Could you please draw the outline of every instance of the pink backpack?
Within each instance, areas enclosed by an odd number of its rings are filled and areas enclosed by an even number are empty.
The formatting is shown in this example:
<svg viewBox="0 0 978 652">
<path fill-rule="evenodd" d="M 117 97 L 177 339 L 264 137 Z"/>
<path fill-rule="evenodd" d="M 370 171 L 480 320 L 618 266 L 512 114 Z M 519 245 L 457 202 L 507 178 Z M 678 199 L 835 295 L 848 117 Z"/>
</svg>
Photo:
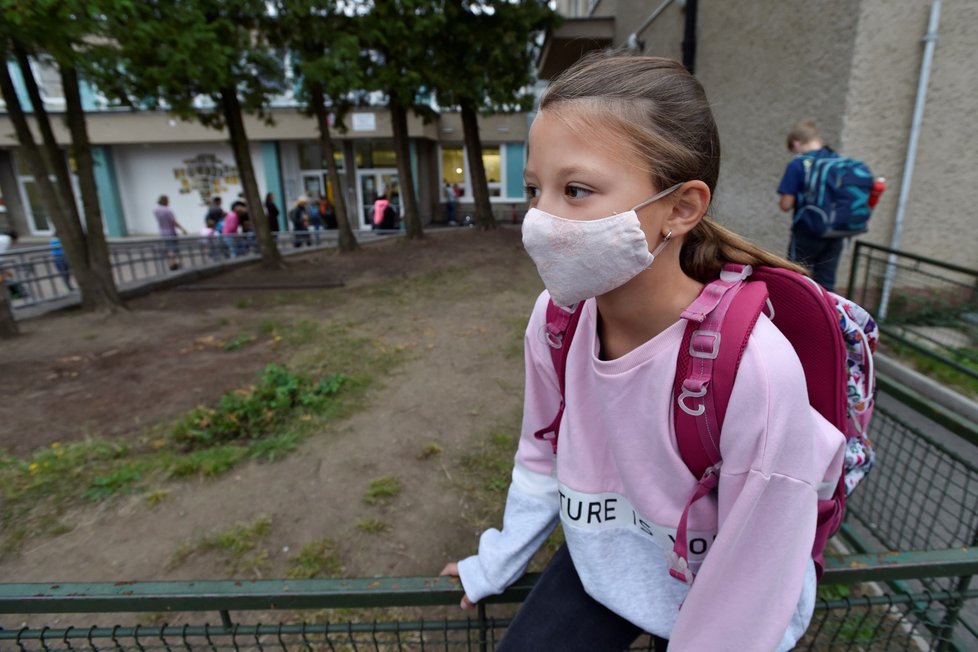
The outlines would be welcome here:
<svg viewBox="0 0 978 652">
<path fill-rule="evenodd" d="M 805 276 L 779 268 L 726 264 L 719 279 L 708 284 L 682 315 L 688 322 L 679 355 L 674 386 L 674 418 L 678 449 L 688 469 L 700 480 L 681 517 L 670 562 L 670 575 L 691 584 L 694 574 L 689 570 L 686 528 L 690 506 L 717 487 L 720 467 L 719 438 L 739 364 L 750 334 L 762 309 L 792 344 L 804 368 L 810 404 L 847 437 L 844 466 L 832 497 L 819 498 L 816 533 L 812 551 L 818 577 L 822 577 L 824 546 L 841 525 L 846 498 L 872 467 L 875 455 L 865 432 L 874 406 L 875 380 L 872 357 L 879 335 L 873 318 L 857 304 L 827 291 Z M 567 353 L 584 304 L 566 310 L 552 303 L 548 304 L 546 333 L 563 400 L 552 424 L 534 433 L 537 438 L 550 440 L 556 454 L 559 426 L 564 408 L 564 381 Z"/>
</svg>

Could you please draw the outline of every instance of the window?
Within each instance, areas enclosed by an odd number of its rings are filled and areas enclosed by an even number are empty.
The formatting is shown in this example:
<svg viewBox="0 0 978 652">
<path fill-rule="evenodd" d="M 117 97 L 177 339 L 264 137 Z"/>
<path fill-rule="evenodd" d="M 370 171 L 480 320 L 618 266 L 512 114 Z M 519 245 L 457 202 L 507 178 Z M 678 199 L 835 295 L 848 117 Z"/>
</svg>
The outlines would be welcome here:
<svg viewBox="0 0 978 652">
<path fill-rule="evenodd" d="M 321 148 L 318 142 L 312 141 L 308 141 L 299 144 L 299 156 L 301 169 L 306 170 L 323 170 L 327 169 L 327 164 L 321 152 Z M 344 170 L 344 160 L 342 150 L 337 143 L 334 143 L 334 159 L 339 171 Z"/>
<path fill-rule="evenodd" d="M 498 145 L 493 147 L 483 147 L 483 151 L 482 155 L 489 192 L 490 197 L 502 197 L 502 182 L 500 148 Z"/>
<path fill-rule="evenodd" d="M 355 151 L 358 168 L 368 169 L 371 168 L 395 168 L 397 164 L 396 155 L 391 141 L 377 141 L 375 142 L 357 142 L 355 146 Z"/>
<path fill-rule="evenodd" d="M 466 173 L 466 153 L 462 147 L 442 147 L 442 153 L 441 158 L 443 179 L 452 185 L 457 184 L 463 191 L 463 196 L 472 199 L 472 194 L 469 177 Z M 504 164 L 502 158 L 502 145 L 484 146 L 482 156 L 490 197 L 504 197 Z"/>
</svg>

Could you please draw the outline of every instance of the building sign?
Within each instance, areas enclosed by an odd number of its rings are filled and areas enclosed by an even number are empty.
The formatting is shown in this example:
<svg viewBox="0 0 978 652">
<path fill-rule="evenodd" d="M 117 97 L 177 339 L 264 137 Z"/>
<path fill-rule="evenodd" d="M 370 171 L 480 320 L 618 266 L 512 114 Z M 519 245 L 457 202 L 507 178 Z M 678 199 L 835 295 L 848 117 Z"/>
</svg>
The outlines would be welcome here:
<svg viewBox="0 0 978 652">
<path fill-rule="evenodd" d="M 376 131 L 376 115 L 373 113 L 352 113 L 352 131 Z"/>
<path fill-rule="evenodd" d="M 228 185 L 237 185 L 239 180 L 237 167 L 225 163 L 213 154 L 199 154 L 194 157 L 183 161 L 185 166 L 173 169 L 174 176 L 180 183 L 180 194 L 188 194 L 194 192 L 199 193 L 202 204 L 207 205 L 212 197 L 225 193 L 228 189 Z"/>
</svg>

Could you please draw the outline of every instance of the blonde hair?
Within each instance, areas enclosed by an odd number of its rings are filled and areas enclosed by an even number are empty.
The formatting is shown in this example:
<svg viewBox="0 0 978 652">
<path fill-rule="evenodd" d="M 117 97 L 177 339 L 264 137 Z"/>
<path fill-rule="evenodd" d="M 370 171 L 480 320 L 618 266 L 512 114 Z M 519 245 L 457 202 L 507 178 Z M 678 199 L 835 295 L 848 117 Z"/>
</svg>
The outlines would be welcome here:
<svg viewBox="0 0 978 652">
<path fill-rule="evenodd" d="M 598 53 L 584 57 L 554 80 L 541 97 L 540 108 L 588 136 L 590 141 L 609 147 L 624 146 L 636 161 L 640 161 L 658 190 L 690 180 L 702 180 L 713 195 L 719 177 L 720 145 L 717 128 L 702 86 L 680 63 L 666 58 L 639 56 L 623 56 L 617 53 Z M 684 239 L 680 257 L 681 268 L 688 276 L 705 283 L 717 278 L 725 262 L 782 267 L 805 273 L 803 268 L 759 247 L 705 217 Z M 622 135 L 620 139 L 596 138 L 598 132 L 609 130 Z"/>
<path fill-rule="evenodd" d="M 793 151 L 793 147 L 794 143 L 806 144 L 821 138 L 817 128 L 815 122 L 811 120 L 803 120 L 793 125 L 786 138 L 786 145 L 789 151 Z"/>
</svg>

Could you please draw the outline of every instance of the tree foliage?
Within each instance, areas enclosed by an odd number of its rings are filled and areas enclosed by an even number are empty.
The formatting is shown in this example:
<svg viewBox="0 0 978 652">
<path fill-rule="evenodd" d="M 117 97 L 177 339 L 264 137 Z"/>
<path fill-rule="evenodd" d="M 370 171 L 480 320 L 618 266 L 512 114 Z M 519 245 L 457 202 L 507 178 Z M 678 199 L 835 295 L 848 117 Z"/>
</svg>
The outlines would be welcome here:
<svg viewBox="0 0 978 652">
<path fill-rule="evenodd" d="M 164 109 L 185 120 L 197 120 L 209 127 L 227 129 L 244 190 L 251 224 L 258 236 L 263 263 L 270 267 L 282 266 L 281 258 L 272 238 L 255 178 L 242 113 L 252 113 L 271 121 L 267 109 L 271 98 L 283 91 L 283 65 L 267 39 L 268 3 L 260 0 L 100 0 L 104 3 L 108 37 L 98 48 L 98 56 L 93 58 L 92 73 L 102 91 L 134 108 Z"/>
<path fill-rule="evenodd" d="M 447 27 L 446 17 L 440 0 L 375 0 L 367 13 L 359 17 L 358 29 L 365 46 L 369 51 L 364 61 L 366 89 L 383 93 L 387 96 L 391 117 L 406 232 L 409 239 L 423 237 L 411 160 L 408 133 L 408 114 L 410 110 L 428 120 L 435 118 L 434 110 L 417 99 L 431 90 L 436 48 Z"/>
<path fill-rule="evenodd" d="M 444 0 L 444 10 L 449 27 L 443 37 L 439 39 L 433 81 L 439 104 L 446 107 L 457 106 L 461 113 L 473 194 L 476 205 L 476 222 L 483 229 L 495 228 L 489 197 L 488 185 L 482 158 L 482 148 L 478 125 L 479 112 L 528 110 L 532 104 L 533 65 L 538 54 L 537 37 L 541 32 L 556 25 L 559 19 L 546 0 Z"/>
<path fill-rule="evenodd" d="M 343 3 L 335 0 L 277 0 L 274 6 L 272 36 L 274 43 L 289 50 L 293 73 L 298 85 L 297 100 L 304 106 L 305 112 L 315 118 L 323 157 L 326 162 L 330 183 L 335 192 L 334 205 L 339 233 L 339 251 L 352 251 L 359 248 L 348 217 L 351 213 L 346 202 L 334 157 L 335 147 L 330 128 L 331 119 L 341 132 L 345 129 L 345 117 L 363 91 L 364 79 L 361 69 L 362 49 L 352 18 L 343 12 Z"/>
</svg>

